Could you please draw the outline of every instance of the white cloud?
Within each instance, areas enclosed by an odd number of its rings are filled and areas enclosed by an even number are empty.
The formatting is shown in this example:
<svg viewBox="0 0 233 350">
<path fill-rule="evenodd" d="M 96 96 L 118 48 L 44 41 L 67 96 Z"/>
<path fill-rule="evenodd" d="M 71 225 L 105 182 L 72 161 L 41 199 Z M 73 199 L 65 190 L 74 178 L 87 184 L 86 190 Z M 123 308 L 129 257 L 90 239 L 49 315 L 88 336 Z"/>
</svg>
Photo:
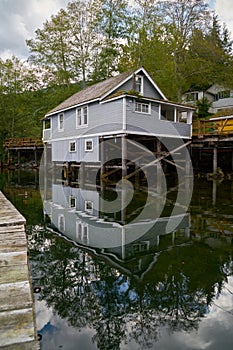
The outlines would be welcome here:
<svg viewBox="0 0 233 350">
<path fill-rule="evenodd" d="M 232 40 L 233 38 L 233 17 L 232 4 L 232 0 L 215 0 L 214 9 L 216 13 L 219 17 L 227 26 L 227 27 L 231 33 Z"/>
<path fill-rule="evenodd" d="M 30 55 L 26 44 L 26 40 L 32 38 L 37 28 L 41 28 L 44 22 L 52 16 L 50 15 L 56 14 L 61 8 L 65 8 L 69 1 L 70 0 L 0 0 L 0 24 L 1 22 L 0 31 L 0 57 L 5 59 L 14 55 L 20 58 L 25 59 Z"/>
<path fill-rule="evenodd" d="M 61 8 L 65 8 L 70 0 L 0 0 L 0 57 L 4 59 L 13 55 L 23 59 L 25 59 L 30 55 L 26 43 L 27 39 L 33 38 L 36 29 L 42 27 L 43 23 L 51 18 L 51 15 L 55 15 Z M 214 9 L 224 23 L 225 22 L 232 35 L 233 40 L 233 21 L 232 0 L 206 0 L 210 7 Z"/>
</svg>

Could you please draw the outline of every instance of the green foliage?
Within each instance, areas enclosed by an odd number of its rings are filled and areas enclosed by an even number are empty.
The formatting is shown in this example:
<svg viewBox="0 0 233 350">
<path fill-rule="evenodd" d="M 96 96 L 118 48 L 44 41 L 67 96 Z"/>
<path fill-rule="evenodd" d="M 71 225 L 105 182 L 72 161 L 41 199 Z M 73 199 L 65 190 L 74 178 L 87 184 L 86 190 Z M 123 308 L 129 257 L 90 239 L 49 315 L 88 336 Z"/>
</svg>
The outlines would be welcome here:
<svg viewBox="0 0 233 350">
<path fill-rule="evenodd" d="M 14 57 L 11 59 L 7 59 L 4 63 L 1 59 L 0 64 L 0 76 L 1 80 L 0 93 L 0 121 L 1 125 L 0 132 L 0 159 L 4 161 L 3 139 L 11 137 L 42 137 L 42 125 L 41 120 L 46 113 L 67 98 L 80 89 L 81 84 L 73 84 L 69 86 L 57 85 L 44 88 L 40 87 L 40 80 L 28 66 L 23 64 L 17 59 Z"/>
<path fill-rule="evenodd" d="M 167 1 L 145 0 L 135 0 L 132 6 L 125 0 L 73 0 L 68 4 L 66 9 L 62 9 L 43 24 L 42 28 L 36 30 L 34 39 L 28 39 L 27 43 L 31 53 L 28 62 L 24 63 L 15 57 L 4 61 L 0 60 L 0 149 L 4 137 L 41 136 L 41 125 L 40 120 L 44 114 L 82 87 L 103 80 L 117 73 L 143 66 L 149 71 L 152 77 L 167 97 L 172 100 L 180 101 L 183 93 L 191 90 L 193 86 L 203 90 L 215 83 L 226 86 L 228 89 L 233 88 L 233 66 L 232 43 L 228 29 L 221 23 L 216 15 L 211 12 L 204 0 L 177 0 Z M 204 100 L 199 107 L 201 115 L 206 115 L 207 104 Z"/>
<path fill-rule="evenodd" d="M 207 98 L 205 96 L 202 100 L 198 101 L 197 100 L 198 114 L 198 118 L 202 118 L 202 119 L 207 117 L 211 115 L 209 112 L 208 112 L 211 105 L 211 104 Z"/>
</svg>

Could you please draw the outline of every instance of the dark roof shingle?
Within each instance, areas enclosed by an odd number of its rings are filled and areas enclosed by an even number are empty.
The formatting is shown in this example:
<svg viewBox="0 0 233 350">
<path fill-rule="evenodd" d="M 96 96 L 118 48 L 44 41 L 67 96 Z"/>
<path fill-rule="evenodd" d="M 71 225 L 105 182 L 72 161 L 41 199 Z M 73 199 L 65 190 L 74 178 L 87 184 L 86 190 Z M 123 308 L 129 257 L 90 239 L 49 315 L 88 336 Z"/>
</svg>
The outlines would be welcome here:
<svg viewBox="0 0 233 350">
<path fill-rule="evenodd" d="M 85 88 L 82 90 L 76 93 L 51 110 L 45 115 L 50 115 L 57 112 L 65 109 L 70 108 L 73 106 L 93 100 L 100 98 L 109 92 L 116 87 L 122 82 L 129 77 L 132 73 L 132 71 L 128 72 L 125 72 L 101 82 Z"/>
</svg>

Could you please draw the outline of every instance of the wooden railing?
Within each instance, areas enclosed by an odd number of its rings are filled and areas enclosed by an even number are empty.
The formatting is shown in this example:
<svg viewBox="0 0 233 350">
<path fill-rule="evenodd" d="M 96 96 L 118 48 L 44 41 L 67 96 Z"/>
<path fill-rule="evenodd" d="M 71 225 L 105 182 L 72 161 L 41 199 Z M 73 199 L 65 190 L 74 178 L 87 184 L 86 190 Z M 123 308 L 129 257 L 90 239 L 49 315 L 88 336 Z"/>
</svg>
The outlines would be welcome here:
<svg viewBox="0 0 233 350">
<path fill-rule="evenodd" d="M 31 147 L 43 147 L 43 142 L 41 138 L 9 138 L 4 140 L 3 145 L 6 148 L 15 148 L 20 147 L 18 148 Z"/>
<path fill-rule="evenodd" d="M 193 121 L 192 126 L 192 132 L 193 136 L 199 136 L 197 137 L 214 135 L 219 136 L 224 136 L 228 135 L 233 134 L 233 118 L 231 119 L 224 119 L 224 118 L 220 120 L 199 120 Z"/>
</svg>

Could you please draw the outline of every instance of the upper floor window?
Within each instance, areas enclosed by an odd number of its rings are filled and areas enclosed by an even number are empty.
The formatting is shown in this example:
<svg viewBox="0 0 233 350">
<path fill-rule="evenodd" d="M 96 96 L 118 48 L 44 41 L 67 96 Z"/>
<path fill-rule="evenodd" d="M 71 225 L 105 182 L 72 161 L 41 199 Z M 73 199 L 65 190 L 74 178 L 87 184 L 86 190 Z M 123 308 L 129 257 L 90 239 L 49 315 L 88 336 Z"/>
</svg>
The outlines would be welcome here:
<svg viewBox="0 0 233 350">
<path fill-rule="evenodd" d="M 58 115 L 58 129 L 59 131 L 63 131 L 64 129 L 64 113 L 62 113 Z"/>
<path fill-rule="evenodd" d="M 89 233 L 88 226 L 87 224 L 82 222 L 79 220 L 77 221 L 76 222 L 76 236 L 78 241 L 82 243 L 87 244 L 89 243 Z"/>
<path fill-rule="evenodd" d="M 147 103 L 135 102 L 135 112 L 149 114 L 151 113 L 151 107 L 150 103 Z"/>
<path fill-rule="evenodd" d="M 51 129 L 51 119 L 50 118 L 45 120 L 44 121 L 44 129 Z"/>
<path fill-rule="evenodd" d="M 63 232 L 65 229 L 65 218 L 63 214 L 59 214 L 58 217 L 58 227 L 59 231 Z"/>
<path fill-rule="evenodd" d="M 144 76 L 136 75 L 135 79 L 135 83 L 136 91 L 140 93 L 141 94 L 143 94 L 143 77 Z"/>
<path fill-rule="evenodd" d="M 93 151 L 93 140 L 91 139 L 89 140 L 85 140 L 85 151 L 89 152 L 87 151 Z"/>
<path fill-rule="evenodd" d="M 199 99 L 199 95 L 198 92 L 188 92 L 190 93 L 186 93 L 185 98 L 187 102 L 192 101 L 197 101 Z"/>
<path fill-rule="evenodd" d="M 76 127 L 85 126 L 89 125 L 88 124 L 88 110 L 87 106 L 83 107 L 80 107 L 76 109 Z"/>
</svg>

